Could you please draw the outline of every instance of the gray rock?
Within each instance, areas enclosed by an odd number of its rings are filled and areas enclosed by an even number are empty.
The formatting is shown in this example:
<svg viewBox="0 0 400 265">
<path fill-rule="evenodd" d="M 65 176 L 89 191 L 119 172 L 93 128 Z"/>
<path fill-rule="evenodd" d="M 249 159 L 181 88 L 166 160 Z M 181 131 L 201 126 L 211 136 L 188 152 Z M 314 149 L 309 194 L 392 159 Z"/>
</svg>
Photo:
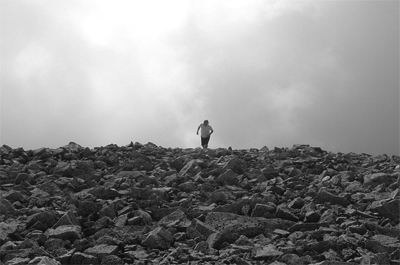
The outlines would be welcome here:
<svg viewBox="0 0 400 265">
<path fill-rule="evenodd" d="M 79 222 L 77 218 L 73 212 L 74 211 L 70 210 L 62 216 L 53 226 L 52 228 L 54 229 L 58 227 L 58 226 L 65 225 L 79 225 Z"/>
<path fill-rule="evenodd" d="M 42 212 L 34 214 L 28 217 L 26 225 L 27 228 L 33 227 L 32 226 L 39 222 L 43 224 L 45 229 L 44 230 L 48 228 L 53 226 L 57 221 L 58 219 L 58 215 L 56 212 L 52 211 L 44 211 L 46 212 Z"/>
<path fill-rule="evenodd" d="M 145 259 L 150 255 L 144 250 L 137 250 L 135 251 L 125 251 L 124 254 L 125 257 L 137 260 L 144 259 Z"/>
<path fill-rule="evenodd" d="M 22 182 L 27 181 L 29 178 L 30 177 L 29 174 L 25 173 L 19 173 L 15 179 L 14 184 L 18 185 L 19 184 Z"/>
<path fill-rule="evenodd" d="M 379 213 L 382 216 L 390 219 L 396 222 L 398 222 L 398 221 L 400 217 L 400 199 L 395 199 L 389 201 L 385 200 L 373 202 L 370 207 L 370 211 Z"/>
<path fill-rule="evenodd" d="M 7 265 L 24 265 L 28 264 L 28 263 L 30 260 L 30 258 L 22 258 L 16 257 L 12 259 L 7 261 L 7 262 L 3 264 Z"/>
<path fill-rule="evenodd" d="M 307 211 L 305 215 L 305 221 L 308 222 L 318 222 L 320 220 L 321 216 L 318 212 L 314 211 L 310 210 L 312 211 Z"/>
<path fill-rule="evenodd" d="M 104 205 L 102 209 L 98 212 L 100 218 L 105 216 L 108 217 L 112 219 L 116 217 L 116 212 L 115 208 L 114 203 L 112 203 L 108 205 Z"/>
<path fill-rule="evenodd" d="M 205 254 L 209 252 L 209 246 L 207 242 L 206 241 L 202 241 L 198 243 L 197 244 L 194 248 L 194 250 L 201 252 Z"/>
<path fill-rule="evenodd" d="M 50 258 L 46 256 L 41 256 L 43 257 L 36 257 L 29 261 L 28 265 L 60 265 L 62 264 L 58 261 L 54 259 Z"/>
<path fill-rule="evenodd" d="M 218 232 L 213 227 L 208 225 L 197 219 L 194 219 L 192 222 L 192 224 L 194 227 L 199 233 L 207 238 L 212 234 Z"/>
<path fill-rule="evenodd" d="M 183 177 L 187 175 L 194 176 L 201 171 L 200 167 L 198 165 L 196 160 L 194 159 L 192 160 L 191 160 L 187 163 L 185 165 L 179 172 L 179 177 Z"/>
<path fill-rule="evenodd" d="M 180 210 L 177 210 L 172 213 L 162 218 L 162 219 L 158 221 L 158 225 L 161 226 L 168 228 L 169 227 L 174 227 L 178 228 L 185 229 L 191 225 L 191 221 L 188 219 L 187 218 L 184 212 Z"/>
<path fill-rule="evenodd" d="M 296 254 L 284 254 L 279 260 L 283 262 L 287 265 L 304 265 L 304 263 L 302 259 Z"/>
<path fill-rule="evenodd" d="M 1 260 L 6 263 L 10 261 L 15 259 L 20 260 L 28 258 L 30 260 L 38 256 L 49 256 L 49 253 L 48 253 L 42 248 L 33 245 L 32 247 L 28 248 L 19 249 L 15 249 L 3 251 L 0 253 L 2 258 Z"/>
<path fill-rule="evenodd" d="M 225 171 L 226 170 L 233 169 L 237 163 L 239 159 L 239 158 L 235 156 L 236 157 L 234 157 L 227 162 L 223 167 L 222 169 Z"/>
<path fill-rule="evenodd" d="M 236 214 L 217 212 L 211 212 L 207 214 L 205 221 L 206 224 L 221 232 L 226 233 L 230 232 L 235 233 L 249 237 L 253 237 L 263 233 L 267 229 L 272 231 L 278 228 L 282 229 L 286 229 L 295 223 L 294 222 L 277 218 L 271 219 L 260 217 L 251 217 L 236 215 Z"/>
<path fill-rule="evenodd" d="M 271 244 L 264 246 L 255 246 L 253 250 L 253 255 L 254 259 L 259 260 L 274 258 L 278 257 L 284 253 L 280 251 L 273 245 Z"/>
<path fill-rule="evenodd" d="M 6 223 L 5 222 L 1 222 L 0 225 L 0 243 L 5 242 L 9 236 L 13 235 L 18 229 L 21 224 L 19 221 L 16 220 L 10 221 Z"/>
<path fill-rule="evenodd" d="M 109 255 L 102 258 L 101 265 L 123 265 L 125 264 L 123 260 L 119 257 L 115 255 Z"/>
<path fill-rule="evenodd" d="M 104 200 L 110 199 L 114 199 L 119 196 L 119 194 L 117 190 L 113 188 L 110 187 L 96 186 L 85 191 L 90 194 L 91 194 L 95 197 L 101 199 L 106 199 Z"/>
<path fill-rule="evenodd" d="M 397 238 L 389 237 L 391 236 L 380 235 L 376 235 L 371 238 L 371 239 L 366 241 L 366 248 L 371 251 L 375 253 L 380 253 L 382 252 L 391 253 L 396 250 L 400 248 L 400 242 Z"/>
<path fill-rule="evenodd" d="M 173 235 L 165 229 L 161 227 L 157 227 L 148 234 L 142 242 L 142 245 L 153 248 L 160 249 L 167 249 L 169 248 L 171 244 L 173 239 Z"/>
<path fill-rule="evenodd" d="M 215 191 L 211 193 L 210 198 L 211 202 L 214 203 L 218 203 L 223 202 L 221 203 L 226 203 L 228 199 L 228 195 L 223 191 Z"/>
<path fill-rule="evenodd" d="M 45 234 L 50 238 L 57 238 L 65 240 L 70 240 L 68 241 L 73 242 L 77 239 L 81 239 L 81 227 L 77 225 L 61 225 L 54 229 L 48 229 Z"/>
<path fill-rule="evenodd" d="M 321 227 L 329 227 L 329 224 L 327 223 L 297 223 L 288 228 L 289 233 L 290 232 L 300 231 L 302 232 L 306 231 L 310 231 L 318 229 Z"/>
<path fill-rule="evenodd" d="M 3 197 L 0 201 L 0 211 L 2 215 L 7 216 L 15 216 L 20 214 L 21 213 L 17 210 L 15 208 L 11 202 L 4 198 Z"/>
<path fill-rule="evenodd" d="M 214 248 L 215 249 L 220 249 L 224 246 L 223 244 L 229 243 L 233 243 L 237 240 L 238 240 L 240 236 L 238 233 L 226 230 L 224 230 L 224 231 L 211 234 L 207 239 L 207 243 L 210 249 Z"/>
<path fill-rule="evenodd" d="M 277 207 L 277 209 L 275 215 L 278 219 L 279 218 L 296 222 L 300 220 L 299 219 L 295 214 L 291 212 L 289 208 L 283 207 Z"/>
<path fill-rule="evenodd" d="M 99 263 L 99 262 L 98 258 L 92 255 L 80 252 L 75 252 L 72 256 L 70 262 L 70 264 L 87 264 L 98 265 Z"/>
<path fill-rule="evenodd" d="M 371 188 L 375 187 L 383 183 L 387 183 L 390 179 L 390 175 L 385 173 L 372 173 L 374 174 L 365 175 L 363 179 L 364 179 L 364 186 Z"/>
<path fill-rule="evenodd" d="M 84 201 L 79 201 L 77 212 L 78 216 L 89 216 L 90 214 L 97 213 L 101 208 L 101 207 L 98 203 L 86 200 L 82 200 Z"/>
<path fill-rule="evenodd" d="M 198 187 L 199 186 L 195 183 L 191 181 L 187 181 L 187 182 L 181 184 L 177 187 L 182 191 L 186 192 L 190 192 L 195 191 Z"/>
<path fill-rule="evenodd" d="M 288 204 L 289 209 L 290 208 L 297 209 L 301 209 L 304 205 L 305 203 L 303 199 L 298 197 L 294 199 Z"/>
<path fill-rule="evenodd" d="M 52 181 L 47 181 L 47 182 L 36 186 L 36 188 L 37 188 L 53 196 L 61 194 L 61 190 L 57 184 Z"/>
<path fill-rule="evenodd" d="M 236 174 L 230 169 L 227 170 L 227 171 L 222 174 L 215 180 L 218 184 L 223 185 L 226 183 L 230 185 L 236 185 L 238 184 L 238 180 Z"/>
<path fill-rule="evenodd" d="M 252 217 L 265 217 L 269 215 L 269 213 L 275 212 L 276 208 L 276 205 L 272 204 L 263 204 L 257 203 L 254 208 L 251 214 Z"/>
<path fill-rule="evenodd" d="M 118 246 L 112 245 L 102 244 L 100 244 L 93 247 L 89 248 L 84 251 L 85 254 L 87 254 L 91 255 L 95 257 L 100 261 L 102 261 L 103 258 L 110 255 L 114 255 L 118 254 Z"/>
<path fill-rule="evenodd" d="M 182 158 L 178 158 L 170 162 L 169 163 L 171 167 L 172 168 L 177 169 L 175 170 L 180 171 L 184 166 L 184 162 Z"/>
<path fill-rule="evenodd" d="M 44 244 L 48 238 L 46 234 L 39 230 L 34 230 L 30 232 L 26 235 L 26 236 L 27 239 L 31 239 L 37 242 L 38 242 L 39 245 L 44 245 Z"/>
<path fill-rule="evenodd" d="M 314 199 L 314 202 L 317 203 L 328 203 L 340 205 L 345 206 L 349 205 L 350 203 L 345 197 L 337 196 L 329 192 L 324 189 L 321 189 L 318 193 Z"/>
<path fill-rule="evenodd" d="M 28 197 L 17 191 L 13 190 L 9 191 L 2 192 L 2 196 L 3 198 L 8 200 L 9 202 L 13 203 L 17 201 L 22 202 L 26 202 Z"/>
</svg>

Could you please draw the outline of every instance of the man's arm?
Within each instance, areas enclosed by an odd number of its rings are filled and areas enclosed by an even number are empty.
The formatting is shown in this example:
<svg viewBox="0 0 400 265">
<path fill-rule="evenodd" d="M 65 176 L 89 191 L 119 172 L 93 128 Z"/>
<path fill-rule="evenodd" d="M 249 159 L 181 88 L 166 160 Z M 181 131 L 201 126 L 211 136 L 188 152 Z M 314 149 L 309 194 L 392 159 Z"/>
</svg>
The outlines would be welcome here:
<svg viewBox="0 0 400 265">
<path fill-rule="evenodd" d="M 201 126 L 200 124 L 197 129 L 196 135 L 197 134 L 198 136 L 198 132 Z"/>
<path fill-rule="evenodd" d="M 211 127 L 210 135 L 209 133 L 210 136 L 214 131 Z"/>
</svg>

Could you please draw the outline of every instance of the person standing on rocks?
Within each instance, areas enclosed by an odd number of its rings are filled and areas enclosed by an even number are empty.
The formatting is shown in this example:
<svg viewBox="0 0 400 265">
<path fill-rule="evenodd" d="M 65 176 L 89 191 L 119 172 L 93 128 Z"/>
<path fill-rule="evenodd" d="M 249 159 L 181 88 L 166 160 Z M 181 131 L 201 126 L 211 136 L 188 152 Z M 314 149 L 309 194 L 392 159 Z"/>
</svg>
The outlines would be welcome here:
<svg viewBox="0 0 400 265">
<path fill-rule="evenodd" d="M 214 132 L 213 128 L 209 125 L 209 121 L 208 120 L 204 120 L 204 122 L 199 125 L 196 134 L 198 135 L 199 130 L 201 129 L 200 136 L 201 134 L 201 144 L 203 148 L 203 149 L 207 149 L 211 134 Z"/>
</svg>

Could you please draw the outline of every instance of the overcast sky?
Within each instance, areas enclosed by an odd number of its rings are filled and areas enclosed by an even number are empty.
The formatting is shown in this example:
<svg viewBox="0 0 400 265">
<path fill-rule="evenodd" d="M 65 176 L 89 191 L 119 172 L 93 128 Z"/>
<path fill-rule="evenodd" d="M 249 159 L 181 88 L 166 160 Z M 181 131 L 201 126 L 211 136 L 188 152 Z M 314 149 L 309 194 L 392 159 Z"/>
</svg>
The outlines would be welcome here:
<svg viewBox="0 0 400 265">
<path fill-rule="evenodd" d="M 1 0 L 1 142 L 14 148 L 22 147 L 26 150 L 43 147 L 56 148 L 73 141 L 85 147 L 105 146 L 109 144 L 126 145 L 132 141 L 143 143 L 151 142 L 164 147 L 199 147 L 201 141 L 196 134 L 197 126 L 207 118 L 215 131 L 208 147 L 257 148 L 291 147 L 295 144 L 310 144 L 331 152 L 399 155 L 399 1 L 292 1 L 241 0 L 178 1 L 60 0 Z"/>
</svg>

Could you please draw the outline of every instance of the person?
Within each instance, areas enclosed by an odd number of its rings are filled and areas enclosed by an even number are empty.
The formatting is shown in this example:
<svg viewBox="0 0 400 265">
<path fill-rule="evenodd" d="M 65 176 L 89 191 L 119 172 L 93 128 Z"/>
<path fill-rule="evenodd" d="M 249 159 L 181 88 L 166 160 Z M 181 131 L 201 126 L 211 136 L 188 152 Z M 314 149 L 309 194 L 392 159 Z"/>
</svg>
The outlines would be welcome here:
<svg viewBox="0 0 400 265">
<path fill-rule="evenodd" d="M 209 121 L 207 120 L 203 120 L 205 121 L 198 126 L 196 134 L 198 135 L 199 130 L 201 129 L 200 136 L 201 134 L 201 144 L 203 148 L 203 149 L 207 149 L 211 134 L 214 132 L 213 128 L 209 125 Z"/>
</svg>

